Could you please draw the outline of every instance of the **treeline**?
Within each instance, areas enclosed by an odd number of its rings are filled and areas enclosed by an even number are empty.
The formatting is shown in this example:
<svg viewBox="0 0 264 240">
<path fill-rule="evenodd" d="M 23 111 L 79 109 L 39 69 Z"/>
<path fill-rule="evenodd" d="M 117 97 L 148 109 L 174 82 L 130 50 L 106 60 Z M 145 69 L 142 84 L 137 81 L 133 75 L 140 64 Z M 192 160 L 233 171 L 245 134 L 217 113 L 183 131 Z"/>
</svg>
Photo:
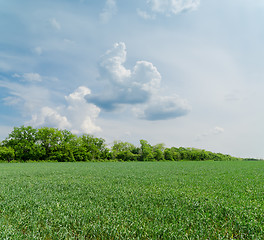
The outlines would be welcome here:
<svg viewBox="0 0 264 240">
<path fill-rule="evenodd" d="M 164 144 L 151 145 L 145 140 L 140 140 L 140 146 L 136 146 L 128 142 L 116 141 L 110 146 L 106 144 L 104 139 L 95 137 L 94 135 L 85 134 L 78 136 L 67 130 L 61 130 L 54 128 L 44 127 L 37 129 L 30 126 L 23 126 L 19 127 L 15 127 L 6 139 L 1 142 L 0 149 L 0 161 L 16 161 L 20 162 L 35 161 L 55 161 L 62 162 L 85 161 L 189 161 L 204 161 L 208 160 L 221 161 L 226 161 L 237 160 L 239 159 L 219 153 L 213 153 L 208 151 L 192 148 L 175 147 L 169 148 L 165 148 Z"/>
</svg>

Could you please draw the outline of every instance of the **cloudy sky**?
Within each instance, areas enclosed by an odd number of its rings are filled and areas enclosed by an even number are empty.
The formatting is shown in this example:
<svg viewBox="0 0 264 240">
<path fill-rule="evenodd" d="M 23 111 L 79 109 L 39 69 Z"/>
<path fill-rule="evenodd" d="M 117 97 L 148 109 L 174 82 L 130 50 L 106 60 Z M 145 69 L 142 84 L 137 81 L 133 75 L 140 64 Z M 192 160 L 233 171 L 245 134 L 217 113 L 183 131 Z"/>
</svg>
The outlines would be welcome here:
<svg viewBox="0 0 264 240">
<path fill-rule="evenodd" d="M 105 138 L 109 144 L 114 140 L 128 141 L 138 145 L 139 139 L 147 139 L 151 144 L 162 143 L 168 146 L 201 148 L 215 152 L 221 152 L 240 157 L 249 157 L 264 158 L 264 113 L 263 109 L 264 97 L 264 69 L 263 65 L 264 53 L 264 2 L 259 0 L 98 0 L 0 0 L 0 139 L 5 139 L 14 126 L 29 125 L 36 127 L 47 126 L 70 130 L 77 134 L 87 133 Z"/>
</svg>

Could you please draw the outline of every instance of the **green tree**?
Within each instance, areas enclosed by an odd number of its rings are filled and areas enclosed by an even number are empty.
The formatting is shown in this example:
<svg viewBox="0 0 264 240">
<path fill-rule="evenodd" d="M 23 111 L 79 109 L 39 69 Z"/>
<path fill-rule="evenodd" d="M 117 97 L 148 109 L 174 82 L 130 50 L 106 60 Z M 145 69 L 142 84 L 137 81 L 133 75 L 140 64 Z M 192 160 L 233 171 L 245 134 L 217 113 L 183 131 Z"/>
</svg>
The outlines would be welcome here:
<svg viewBox="0 0 264 240">
<path fill-rule="evenodd" d="M 42 154 L 42 153 L 41 149 L 37 143 L 37 130 L 33 128 L 30 126 L 24 127 L 26 126 L 23 126 L 19 127 L 15 127 L 11 133 L 9 135 L 3 142 L 3 146 L 10 147 L 14 150 L 15 155 L 15 159 L 21 161 L 34 160 L 39 159 Z"/>
<path fill-rule="evenodd" d="M 174 160 L 173 155 L 173 153 L 171 149 L 170 148 L 166 148 L 164 151 L 164 156 L 165 160 L 169 161 L 173 161 Z"/>
<path fill-rule="evenodd" d="M 155 160 L 159 161 L 163 161 L 165 159 L 164 156 L 165 144 L 161 143 L 154 145 L 153 148 L 153 155 Z"/>
<path fill-rule="evenodd" d="M 111 149 L 113 158 L 120 161 L 136 161 L 138 157 L 138 151 L 136 147 L 132 144 L 128 142 L 116 141 L 114 141 L 114 142 Z"/>
<path fill-rule="evenodd" d="M 75 161 L 74 156 L 74 146 L 75 146 L 74 142 L 76 141 L 76 136 L 69 131 L 67 130 L 60 130 L 55 128 L 43 127 L 38 130 L 37 135 L 38 143 L 39 145 L 42 149 L 44 154 L 43 155 L 43 159 L 46 160 L 51 160 L 63 162 L 66 161 Z"/>
<path fill-rule="evenodd" d="M 105 140 L 101 138 L 97 138 L 92 135 L 87 134 L 83 134 L 85 135 L 80 136 L 80 141 L 81 139 L 80 146 L 84 151 L 86 151 L 89 157 L 89 160 L 93 161 L 98 160 L 103 160 L 107 159 L 109 150 L 106 147 Z"/>
<path fill-rule="evenodd" d="M 0 146 L 0 160 L 3 161 L 7 161 L 9 162 L 14 159 L 15 155 L 15 154 L 14 150 L 10 147 L 6 147 Z"/>
<path fill-rule="evenodd" d="M 140 145 L 141 143 L 140 149 L 141 157 L 140 155 L 140 160 L 143 161 L 154 161 L 155 159 L 153 153 L 153 147 L 145 140 L 140 140 Z"/>
</svg>

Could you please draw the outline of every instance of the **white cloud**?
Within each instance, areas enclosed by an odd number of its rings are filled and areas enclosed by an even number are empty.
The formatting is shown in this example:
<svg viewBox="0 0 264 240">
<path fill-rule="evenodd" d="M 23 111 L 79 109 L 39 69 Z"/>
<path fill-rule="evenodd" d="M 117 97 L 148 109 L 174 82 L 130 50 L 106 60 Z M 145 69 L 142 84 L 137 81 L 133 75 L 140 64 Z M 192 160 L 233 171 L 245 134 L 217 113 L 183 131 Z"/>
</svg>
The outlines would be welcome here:
<svg viewBox="0 0 264 240">
<path fill-rule="evenodd" d="M 13 83 L 6 81 L 0 81 L 0 86 L 9 90 L 9 96 L 2 99 L 5 104 L 6 105 L 15 107 L 20 110 L 23 116 L 32 119 L 24 123 L 36 127 L 46 126 L 64 129 L 68 129 L 77 134 L 84 133 L 94 133 L 102 130 L 95 123 L 96 119 L 100 113 L 100 109 L 93 104 L 89 104 L 83 97 L 92 92 L 87 88 L 82 86 L 78 88 L 72 93 L 65 97 L 65 104 L 56 104 L 52 96 L 59 94 L 55 91 L 52 91 L 45 88 L 33 85 L 30 82 L 26 84 Z"/>
<path fill-rule="evenodd" d="M 21 78 L 21 75 L 20 75 L 16 73 L 11 76 L 14 78 Z"/>
<path fill-rule="evenodd" d="M 40 82 L 42 81 L 42 77 L 37 73 L 27 73 L 23 74 L 23 81 L 34 82 Z"/>
<path fill-rule="evenodd" d="M 3 71 L 9 71 L 11 68 L 11 66 L 7 63 L 5 61 L 1 61 L 0 59 L 0 70 Z"/>
<path fill-rule="evenodd" d="M 72 127 L 68 120 L 66 116 L 64 116 L 60 115 L 57 111 L 47 106 L 42 108 L 41 109 L 39 114 L 35 114 L 32 116 L 32 120 L 30 121 L 30 125 L 37 126 L 41 126 L 56 127 L 60 129 L 64 129 Z"/>
<path fill-rule="evenodd" d="M 59 80 L 59 79 L 55 77 L 45 76 L 41 76 L 40 74 L 36 73 L 25 73 L 21 75 L 22 74 L 15 73 L 11 76 L 14 78 L 18 78 L 20 82 L 35 83 L 44 81 L 55 82 Z"/>
<path fill-rule="evenodd" d="M 50 19 L 49 22 L 50 24 L 54 29 L 59 30 L 61 29 L 61 26 L 59 22 L 54 18 Z"/>
<path fill-rule="evenodd" d="M 31 85 L 29 81 L 29 83 L 25 85 L 26 84 L 13 83 L 6 80 L 7 81 L 0 81 L 0 87 L 6 88 L 9 92 L 9 96 L 3 99 L 5 104 L 8 105 L 13 105 L 17 107 L 21 112 L 24 115 L 30 114 L 43 106 L 44 104 L 47 105 L 49 104 L 50 95 L 50 91 L 45 88 L 39 86 Z"/>
<path fill-rule="evenodd" d="M 162 14 L 169 16 L 172 14 L 177 14 L 188 11 L 195 10 L 197 9 L 200 4 L 200 0 L 147 0 L 148 5 L 149 4 L 152 11 L 152 12 Z"/>
<path fill-rule="evenodd" d="M 5 104 L 5 105 L 9 106 L 18 105 L 21 101 L 21 99 L 17 97 L 9 96 L 7 97 L 6 97 L 2 99 Z"/>
<path fill-rule="evenodd" d="M 32 115 L 32 120 L 28 123 L 36 127 L 43 126 L 47 126 L 56 127 L 62 129 L 66 128 L 70 130 L 75 134 L 86 133 L 93 133 L 101 131 L 100 127 L 96 126 L 95 121 L 98 116 L 100 112 L 99 108 L 92 104 L 87 103 L 84 98 L 85 95 L 90 94 L 90 90 L 88 88 L 81 86 L 72 93 L 65 97 L 66 101 L 65 105 L 54 107 L 50 107 L 46 106 L 41 108 L 41 110 L 36 113 Z"/>
<path fill-rule="evenodd" d="M 145 19 L 155 19 L 155 15 L 151 14 L 150 14 L 147 12 L 140 9 L 137 9 L 137 14 L 141 17 Z"/>
<path fill-rule="evenodd" d="M 69 95 L 65 97 L 68 106 L 65 110 L 67 116 L 69 120 L 72 124 L 72 129 L 71 127 L 72 132 L 77 133 L 75 134 L 84 133 L 93 133 L 101 131 L 100 127 L 96 126 L 95 122 L 100 112 L 100 109 L 93 104 L 88 104 L 84 97 L 90 94 L 91 92 L 89 88 L 83 86 L 79 86 L 74 92 Z"/>
<path fill-rule="evenodd" d="M 99 70 L 102 78 L 104 78 L 108 79 L 113 83 L 120 84 L 126 81 L 126 79 L 130 77 L 131 73 L 131 71 L 127 69 L 123 66 L 126 60 L 126 47 L 124 43 L 120 42 L 121 43 L 116 43 L 113 48 L 107 51 L 102 57 L 99 63 Z"/>
<path fill-rule="evenodd" d="M 43 52 L 43 51 L 42 47 L 38 47 L 40 46 L 36 47 L 33 49 L 33 52 L 37 54 L 37 55 L 41 55 Z"/>
<path fill-rule="evenodd" d="M 151 120 L 153 121 L 157 120 L 170 119 L 182 116 L 188 114 L 191 109 L 189 105 L 186 100 L 182 99 L 178 96 L 162 97 L 158 96 L 160 97 L 154 97 L 152 101 L 142 110 L 144 111 L 140 113 L 139 117 L 147 120 Z"/>
<path fill-rule="evenodd" d="M 145 61 L 137 61 L 132 70 L 125 68 L 124 64 L 126 61 L 126 48 L 125 44 L 121 42 L 122 43 L 116 43 L 113 48 L 107 51 L 105 55 L 103 55 L 99 63 L 100 80 L 103 81 L 106 90 L 98 94 L 87 94 L 85 97 L 86 100 L 107 111 L 111 111 L 119 108 L 125 105 L 126 107 L 133 106 L 134 110 L 140 118 L 151 120 L 157 120 L 173 118 L 185 115 L 189 112 L 190 108 L 186 102 L 179 97 L 164 97 L 159 95 L 160 90 L 161 76 L 157 69 L 152 63 Z"/>
<path fill-rule="evenodd" d="M 100 19 L 102 23 L 107 23 L 112 17 L 112 16 L 116 14 L 117 10 L 116 1 L 114 0 L 106 0 L 104 8 L 100 15 Z"/>
<path fill-rule="evenodd" d="M 66 38 L 62 41 L 65 43 L 70 45 L 74 45 L 76 43 L 74 41 Z"/>
<path fill-rule="evenodd" d="M 159 73 L 156 68 L 151 63 L 144 61 L 138 61 L 132 71 L 125 68 L 123 64 L 125 63 L 126 59 L 126 48 L 125 44 L 121 42 L 122 43 L 116 43 L 112 49 L 108 51 L 102 57 L 99 63 L 100 78 L 104 83 L 106 90 L 98 95 L 94 94 L 88 95 L 86 97 L 87 101 L 95 104 L 99 107 L 109 111 L 118 108 L 122 104 L 134 104 L 143 103 L 147 102 L 150 97 L 156 90 L 159 86 L 160 81 L 161 77 Z"/>
<path fill-rule="evenodd" d="M 220 127 L 215 127 L 212 131 L 213 134 L 216 135 L 220 134 L 224 132 L 224 129 Z"/>
<path fill-rule="evenodd" d="M 239 101 L 240 99 L 240 94 L 236 91 L 234 92 L 232 92 L 225 95 L 225 100 L 229 102 Z"/>
<path fill-rule="evenodd" d="M 195 140 L 198 141 L 204 140 L 206 138 L 222 134 L 223 132 L 224 134 L 224 128 L 216 126 L 217 127 L 213 127 L 215 128 L 209 130 L 209 131 L 203 133 L 198 136 L 197 136 Z"/>
</svg>

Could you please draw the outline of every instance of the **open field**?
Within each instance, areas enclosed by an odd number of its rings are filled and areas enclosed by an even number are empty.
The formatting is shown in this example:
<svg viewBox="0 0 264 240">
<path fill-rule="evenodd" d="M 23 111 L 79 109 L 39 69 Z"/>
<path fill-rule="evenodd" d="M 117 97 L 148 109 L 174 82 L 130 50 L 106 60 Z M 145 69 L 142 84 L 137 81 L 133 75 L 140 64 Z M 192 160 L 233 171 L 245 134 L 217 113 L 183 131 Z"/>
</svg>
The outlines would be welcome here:
<svg viewBox="0 0 264 240">
<path fill-rule="evenodd" d="M 264 239 L 264 162 L 133 162 L 127 163 L 28 163 L 0 164 L 0 239 Z"/>
</svg>

